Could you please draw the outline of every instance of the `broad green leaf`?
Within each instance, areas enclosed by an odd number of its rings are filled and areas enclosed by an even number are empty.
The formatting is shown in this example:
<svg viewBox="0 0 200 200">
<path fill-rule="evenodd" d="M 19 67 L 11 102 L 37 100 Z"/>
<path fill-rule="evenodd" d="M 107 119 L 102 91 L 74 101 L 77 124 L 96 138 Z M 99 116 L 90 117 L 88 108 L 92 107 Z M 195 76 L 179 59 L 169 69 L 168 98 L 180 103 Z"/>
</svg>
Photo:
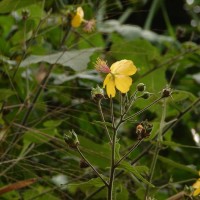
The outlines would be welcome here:
<svg viewBox="0 0 200 200">
<path fill-rule="evenodd" d="M 94 74 L 94 70 L 89 71 L 87 70 L 85 71 L 81 71 L 79 74 L 77 71 L 77 73 L 73 75 L 59 74 L 52 73 L 51 78 L 52 76 L 54 80 L 54 84 L 62 84 L 66 82 L 71 81 L 75 79 L 80 79 L 89 80 L 97 82 L 101 82 L 102 84 L 102 79 L 96 72 L 96 70 Z"/>
<path fill-rule="evenodd" d="M 46 62 L 50 64 L 59 64 L 66 67 L 70 67 L 72 70 L 77 71 L 82 71 L 86 69 L 88 64 L 90 60 L 90 56 L 96 51 L 101 49 L 99 48 L 89 48 L 91 49 L 75 50 L 63 52 L 60 52 L 52 54 L 42 56 L 36 55 L 32 55 L 28 57 L 22 62 L 20 66 L 23 67 L 29 66 L 29 65 L 38 63 L 42 62 Z"/>
<path fill-rule="evenodd" d="M 154 185 L 152 184 L 141 175 L 142 174 L 147 174 L 148 172 L 148 168 L 145 166 L 132 166 L 131 164 L 124 161 L 120 164 L 119 168 L 120 168 L 127 171 L 127 172 L 131 172 L 136 178 L 140 180 L 144 183 L 150 185 L 148 186 L 154 187 Z"/>
<path fill-rule="evenodd" d="M 5 13 L 13 11 L 18 9 L 21 8 L 34 4 L 36 4 L 40 2 L 42 2 L 42 0 L 13 0 L 15 1 L 11 0 L 4 0 L 0 2 L 0 13 Z"/>
<path fill-rule="evenodd" d="M 177 102 L 182 101 L 186 99 L 191 99 L 189 100 L 194 101 L 196 100 L 196 96 L 190 92 L 181 90 L 174 90 L 172 94 L 172 99 L 173 97 L 172 101 Z"/>
<path fill-rule="evenodd" d="M 143 73 L 149 70 L 153 67 L 153 63 L 154 63 L 160 59 L 160 54 L 157 48 L 155 47 L 149 42 L 145 40 L 141 39 L 139 39 L 132 41 L 127 42 L 122 39 L 118 38 L 117 39 L 111 48 L 112 52 L 112 56 L 117 60 L 126 59 L 132 60 L 136 66 L 139 70 L 140 73 Z"/>
<path fill-rule="evenodd" d="M 78 136 L 80 143 L 81 149 L 86 158 L 95 166 L 102 168 L 104 168 L 104 169 L 110 166 L 110 160 L 111 150 L 110 145 L 109 143 L 105 144 L 99 144 L 93 141 L 86 138 L 87 137 L 79 136 L 78 134 Z"/>
<path fill-rule="evenodd" d="M 175 43 L 175 42 L 173 39 L 173 38 L 162 35 L 159 35 L 152 31 L 142 29 L 141 27 L 135 25 L 125 24 L 121 24 L 119 20 L 108 20 L 103 23 L 99 27 L 102 32 L 113 33 L 111 32 L 116 32 L 126 39 L 127 40 L 131 40 L 139 38 L 144 38 L 144 39 L 152 42 L 156 42 L 160 43 L 164 42 Z"/>
<path fill-rule="evenodd" d="M 54 138 L 52 137 L 58 134 L 58 133 L 56 128 L 44 128 L 46 129 L 34 130 L 25 132 L 24 136 L 23 137 L 23 141 L 24 139 L 25 143 L 29 141 L 30 142 L 39 143 L 37 144 L 46 143 L 50 140 Z"/>
<path fill-rule="evenodd" d="M 189 167 L 187 167 L 187 166 L 176 162 L 172 160 L 159 155 L 158 158 L 160 161 L 168 165 L 177 169 L 178 169 L 182 170 L 187 171 L 195 175 L 198 175 L 198 171 Z"/>
</svg>

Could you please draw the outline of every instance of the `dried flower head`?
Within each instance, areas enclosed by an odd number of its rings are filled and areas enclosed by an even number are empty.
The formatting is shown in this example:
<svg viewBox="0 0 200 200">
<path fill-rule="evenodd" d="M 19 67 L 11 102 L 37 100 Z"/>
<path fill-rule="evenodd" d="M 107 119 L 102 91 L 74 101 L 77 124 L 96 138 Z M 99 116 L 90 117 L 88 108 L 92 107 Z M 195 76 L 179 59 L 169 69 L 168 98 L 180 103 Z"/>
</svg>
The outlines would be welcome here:
<svg viewBox="0 0 200 200">
<path fill-rule="evenodd" d="M 95 30 L 96 20 L 92 19 L 90 20 L 84 20 L 84 25 L 83 30 L 88 33 L 93 32 Z"/>
</svg>

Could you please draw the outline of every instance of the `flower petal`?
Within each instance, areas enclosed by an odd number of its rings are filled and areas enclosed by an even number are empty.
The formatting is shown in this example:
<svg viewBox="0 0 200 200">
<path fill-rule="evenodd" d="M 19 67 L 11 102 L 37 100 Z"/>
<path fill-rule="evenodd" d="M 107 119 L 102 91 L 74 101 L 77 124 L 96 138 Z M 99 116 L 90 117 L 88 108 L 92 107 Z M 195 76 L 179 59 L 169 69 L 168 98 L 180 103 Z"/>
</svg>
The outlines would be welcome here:
<svg viewBox="0 0 200 200">
<path fill-rule="evenodd" d="M 130 76 L 116 75 L 115 78 L 115 84 L 117 89 L 123 93 L 127 93 L 129 90 L 132 83 L 132 78 L 128 77 Z"/>
<path fill-rule="evenodd" d="M 82 21 L 82 20 L 80 16 L 76 14 L 73 18 L 71 22 L 72 27 L 76 28 L 80 26 Z"/>
<path fill-rule="evenodd" d="M 200 188 L 196 189 L 193 193 L 193 196 L 196 196 L 200 194 Z"/>
<path fill-rule="evenodd" d="M 76 28 L 80 26 L 83 20 L 84 16 L 84 12 L 82 8 L 80 7 L 78 7 L 75 15 L 72 19 L 71 23 L 72 27 Z"/>
<path fill-rule="evenodd" d="M 112 64 L 111 68 L 110 68 L 112 73 L 115 74 L 127 75 L 128 76 L 135 74 L 137 70 L 136 66 L 135 66 L 131 60 L 127 60 L 123 59 L 125 60 L 118 61 Z"/>
<path fill-rule="evenodd" d="M 80 17 L 81 18 L 83 19 L 84 17 L 84 12 L 82 8 L 83 7 L 78 7 L 77 9 L 77 13 Z"/>
<path fill-rule="evenodd" d="M 108 83 L 112 77 L 112 75 L 111 74 L 107 74 L 107 75 L 103 83 L 103 88 L 105 88 L 105 87 Z"/>
<path fill-rule="evenodd" d="M 114 97 L 116 93 L 115 86 L 114 77 L 110 74 L 108 74 L 105 79 L 103 84 L 103 88 L 105 88 L 106 85 L 106 91 L 109 98 L 112 97 Z"/>
</svg>

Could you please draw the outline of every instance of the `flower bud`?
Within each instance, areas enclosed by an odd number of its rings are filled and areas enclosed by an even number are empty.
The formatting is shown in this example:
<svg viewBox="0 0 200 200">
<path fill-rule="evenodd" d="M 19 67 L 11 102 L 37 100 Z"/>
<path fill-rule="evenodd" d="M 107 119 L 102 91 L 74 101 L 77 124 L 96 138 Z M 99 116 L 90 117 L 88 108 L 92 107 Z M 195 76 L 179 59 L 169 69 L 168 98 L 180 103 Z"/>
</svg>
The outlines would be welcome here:
<svg viewBox="0 0 200 200">
<path fill-rule="evenodd" d="M 151 93 L 147 92 L 144 92 L 141 96 L 141 98 L 146 99 L 148 99 L 150 97 Z"/>
<path fill-rule="evenodd" d="M 170 88 L 166 88 L 162 90 L 162 94 L 161 97 L 163 98 L 171 96 L 172 92 L 172 89 Z"/>
<path fill-rule="evenodd" d="M 29 10 L 22 10 L 21 14 L 22 16 L 22 18 L 24 21 L 27 20 L 30 15 L 30 14 Z"/>
<path fill-rule="evenodd" d="M 68 134 L 64 134 L 64 139 L 66 143 L 67 143 L 70 148 L 76 149 L 76 148 L 80 143 L 78 139 L 77 135 L 74 131 L 74 130 L 70 131 L 69 130 Z"/>
<path fill-rule="evenodd" d="M 88 33 L 91 33 L 93 30 L 94 32 L 96 21 L 93 19 L 89 20 L 85 20 L 84 22 L 84 25 L 83 30 Z"/>
<path fill-rule="evenodd" d="M 98 72 L 105 73 L 107 74 L 111 72 L 111 71 L 107 63 L 107 62 L 100 58 L 97 58 L 97 60 L 95 64 L 94 62 L 95 68 Z"/>
<path fill-rule="evenodd" d="M 92 88 L 91 93 L 92 99 L 96 101 L 100 100 L 100 99 L 104 98 L 104 90 L 97 85 L 97 87 L 96 88 Z"/>
<path fill-rule="evenodd" d="M 143 83 L 139 83 L 137 86 L 137 91 L 141 91 L 139 92 L 145 91 L 146 87 L 147 86 Z"/>
</svg>

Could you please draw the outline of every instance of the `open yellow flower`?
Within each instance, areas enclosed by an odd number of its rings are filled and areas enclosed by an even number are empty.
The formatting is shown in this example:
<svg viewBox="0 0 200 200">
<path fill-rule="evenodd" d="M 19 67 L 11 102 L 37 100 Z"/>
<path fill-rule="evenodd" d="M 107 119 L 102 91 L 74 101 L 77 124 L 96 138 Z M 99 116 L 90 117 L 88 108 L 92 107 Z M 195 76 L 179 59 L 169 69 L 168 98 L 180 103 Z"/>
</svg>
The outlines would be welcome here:
<svg viewBox="0 0 200 200">
<path fill-rule="evenodd" d="M 197 180 L 193 185 L 192 187 L 194 188 L 193 196 L 197 196 L 200 195 L 200 178 L 198 179 Z"/>
<path fill-rule="evenodd" d="M 106 86 L 106 90 L 108 97 L 115 97 L 116 93 L 116 87 L 120 92 L 125 93 L 127 93 L 129 90 L 132 83 L 132 78 L 128 76 L 130 76 L 136 73 L 137 69 L 136 67 L 131 60 L 127 60 L 123 59 L 125 60 L 118 61 L 112 64 L 110 68 L 110 72 L 107 75 L 104 81 L 103 85 L 104 89 Z"/>
<path fill-rule="evenodd" d="M 73 17 L 71 21 L 71 23 L 72 27 L 76 28 L 79 27 L 84 19 L 84 12 L 82 8 L 83 7 L 78 7 L 76 11 L 76 13 Z"/>
</svg>

